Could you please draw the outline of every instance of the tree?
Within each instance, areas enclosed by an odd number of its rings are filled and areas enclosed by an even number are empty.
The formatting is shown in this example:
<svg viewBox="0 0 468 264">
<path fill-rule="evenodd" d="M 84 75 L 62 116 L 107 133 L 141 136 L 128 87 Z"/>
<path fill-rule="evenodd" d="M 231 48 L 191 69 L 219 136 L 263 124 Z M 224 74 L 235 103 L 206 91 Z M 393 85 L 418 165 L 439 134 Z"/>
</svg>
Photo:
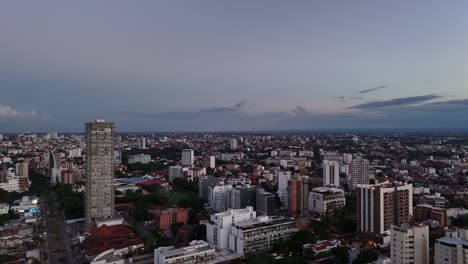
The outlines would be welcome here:
<svg viewBox="0 0 468 264">
<path fill-rule="evenodd" d="M 355 264 L 364 264 L 372 262 L 378 259 L 379 255 L 374 249 L 365 249 L 361 250 L 358 256 L 352 263 Z"/>
<path fill-rule="evenodd" d="M 335 259 L 334 263 L 339 264 L 347 264 L 349 261 L 349 252 L 348 248 L 344 247 L 337 247 L 332 249 L 332 254 L 335 258 Z"/>
</svg>

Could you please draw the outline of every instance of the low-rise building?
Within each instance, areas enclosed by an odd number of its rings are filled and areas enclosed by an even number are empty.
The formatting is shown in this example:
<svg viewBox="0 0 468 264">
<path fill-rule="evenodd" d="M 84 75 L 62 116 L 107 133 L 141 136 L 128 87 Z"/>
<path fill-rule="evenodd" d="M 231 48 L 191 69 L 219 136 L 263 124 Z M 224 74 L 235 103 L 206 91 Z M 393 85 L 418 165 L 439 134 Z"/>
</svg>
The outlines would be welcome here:
<svg viewBox="0 0 468 264">
<path fill-rule="evenodd" d="M 151 156 L 146 154 L 136 154 L 138 155 L 133 155 L 128 157 L 128 164 L 133 164 L 137 163 L 148 164 L 150 161 L 151 163 Z"/>
<path fill-rule="evenodd" d="M 254 220 L 236 223 L 231 228 L 229 236 L 229 249 L 234 252 L 242 256 L 255 254 L 271 250 L 277 242 L 290 239 L 297 230 L 292 220 L 293 219 L 277 216 L 270 217 L 268 216 L 260 216 Z"/>
<path fill-rule="evenodd" d="M 426 204 L 418 204 L 414 209 L 414 215 L 415 221 L 419 222 L 423 222 L 428 220 L 432 220 L 438 222 L 437 226 L 442 227 L 448 226 L 447 225 L 447 209 L 443 208 L 436 207 Z"/>
<path fill-rule="evenodd" d="M 337 210 L 342 208 L 346 205 L 346 201 L 344 193 L 344 190 L 334 187 L 320 187 L 318 188 L 314 188 L 309 194 L 309 211 L 315 212 L 320 214 L 324 214 L 331 213 Z"/>
<path fill-rule="evenodd" d="M 182 223 L 186 226 L 188 219 L 188 210 L 184 208 L 168 208 L 164 209 L 154 209 L 149 211 L 154 217 L 154 223 L 156 227 L 162 230 L 169 230 L 173 224 Z"/>
<path fill-rule="evenodd" d="M 183 264 L 200 263 L 209 264 L 213 263 L 216 258 L 216 253 L 214 247 L 210 246 L 207 242 L 203 241 L 192 241 L 187 247 L 177 248 L 173 246 L 169 247 L 161 247 L 154 250 L 154 264 Z"/>
</svg>

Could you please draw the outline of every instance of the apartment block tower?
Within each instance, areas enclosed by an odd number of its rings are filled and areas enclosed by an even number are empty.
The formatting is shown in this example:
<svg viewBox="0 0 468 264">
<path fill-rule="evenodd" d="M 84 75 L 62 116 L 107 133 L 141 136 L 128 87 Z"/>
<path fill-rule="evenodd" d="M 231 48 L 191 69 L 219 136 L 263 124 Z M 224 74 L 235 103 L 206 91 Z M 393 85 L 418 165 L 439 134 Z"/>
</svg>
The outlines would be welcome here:
<svg viewBox="0 0 468 264">
<path fill-rule="evenodd" d="M 340 171 L 340 165 L 339 161 L 333 160 L 324 160 L 323 163 L 323 186 L 332 186 L 339 187 L 340 185 L 340 177 L 339 179 Z"/>
<path fill-rule="evenodd" d="M 183 149 L 182 152 L 182 166 L 192 166 L 194 163 L 194 151 L 191 149 Z"/>
<path fill-rule="evenodd" d="M 351 178 L 349 184 L 349 189 L 354 190 L 358 184 L 369 184 L 369 161 L 360 157 L 355 157 L 352 161 L 351 174 Z"/>
<path fill-rule="evenodd" d="M 365 233 L 375 234 L 380 235 L 390 230 L 392 225 L 400 226 L 400 225 L 410 223 L 410 219 L 413 214 L 413 205 L 412 184 L 404 184 L 397 182 L 391 183 L 387 181 L 382 183 L 373 185 L 369 184 L 358 184 L 356 189 L 358 230 Z"/>
<path fill-rule="evenodd" d="M 86 223 L 91 226 L 94 220 L 101 219 L 112 218 L 114 214 L 114 200 L 113 177 L 114 173 L 113 162 L 114 130 L 114 124 L 99 119 L 94 122 L 86 123 L 86 132 L 87 136 L 86 145 L 87 155 L 86 163 L 85 213 Z"/>
<path fill-rule="evenodd" d="M 411 263 L 416 264 L 423 264 L 430 263 L 429 258 L 429 227 L 422 225 L 414 225 L 404 224 L 401 226 L 392 225 L 391 230 L 391 264 L 407 264 Z"/>
<path fill-rule="evenodd" d="M 309 210 L 308 200 L 309 196 L 309 187 L 308 183 L 309 179 L 307 176 L 302 176 L 301 178 L 297 178 L 293 179 L 288 182 L 288 200 L 289 204 L 288 208 L 291 216 L 294 217 L 302 217 L 307 215 Z"/>
</svg>

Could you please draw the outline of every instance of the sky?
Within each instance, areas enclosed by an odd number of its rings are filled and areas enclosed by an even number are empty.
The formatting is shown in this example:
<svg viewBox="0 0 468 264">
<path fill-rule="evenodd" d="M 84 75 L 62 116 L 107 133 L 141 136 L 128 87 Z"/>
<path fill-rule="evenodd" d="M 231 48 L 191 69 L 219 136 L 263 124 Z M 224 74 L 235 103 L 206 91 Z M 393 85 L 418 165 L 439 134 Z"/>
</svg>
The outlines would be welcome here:
<svg viewBox="0 0 468 264">
<path fill-rule="evenodd" d="M 83 132 L 85 123 L 99 118 L 114 122 L 119 132 L 295 130 L 299 129 L 468 128 L 468 26 L 468 1 L 404 0 L 382 1 L 369 0 L 279 1 L 274 0 L 126 1 L 112 0 L 90 1 L 24 1 L 9 0 L 0 2 L 0 133 L 15 132 Z"/>
</svg>

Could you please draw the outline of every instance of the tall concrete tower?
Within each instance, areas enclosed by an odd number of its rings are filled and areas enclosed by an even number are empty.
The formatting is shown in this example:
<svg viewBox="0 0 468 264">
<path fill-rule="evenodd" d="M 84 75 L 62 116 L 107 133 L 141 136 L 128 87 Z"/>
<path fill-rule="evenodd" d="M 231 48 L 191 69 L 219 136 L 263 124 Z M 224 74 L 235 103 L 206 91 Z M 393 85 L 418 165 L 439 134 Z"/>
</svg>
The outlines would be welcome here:
<svg viewBox="0 0 468 264">
<path fill-rule="evenodd" d="M 94 122 L 86 124 L 87 141 L 86 152 L 86 181 L 85 198 L 85 216 L 87 225 L 92 225 L 94 220 L 99 219 L 112 218 L 114 214 L 114 202 L 113 177 L 114 173 L 113 162 L 114 130 L 114 124 L 106 122 L 103 120 L 97 120 Z"/>
</svg>

